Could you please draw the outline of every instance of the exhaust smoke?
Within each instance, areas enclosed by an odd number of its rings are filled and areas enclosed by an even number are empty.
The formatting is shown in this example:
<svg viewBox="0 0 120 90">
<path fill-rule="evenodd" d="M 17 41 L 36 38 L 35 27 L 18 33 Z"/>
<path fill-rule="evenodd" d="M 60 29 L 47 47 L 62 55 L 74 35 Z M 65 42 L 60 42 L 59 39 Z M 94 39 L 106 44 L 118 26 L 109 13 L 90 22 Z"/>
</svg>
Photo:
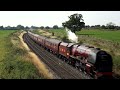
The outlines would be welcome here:
<svg viewBox="0 0 120 90">
<path fill-rule="evenodd" d="M 68 39 L 72 42 L 78 43 L 78 36 L 75 35 L 75 33 L 71 32 L 71 30 L 67 28 L 65 28 L 67 33 Z"/>
</svg>

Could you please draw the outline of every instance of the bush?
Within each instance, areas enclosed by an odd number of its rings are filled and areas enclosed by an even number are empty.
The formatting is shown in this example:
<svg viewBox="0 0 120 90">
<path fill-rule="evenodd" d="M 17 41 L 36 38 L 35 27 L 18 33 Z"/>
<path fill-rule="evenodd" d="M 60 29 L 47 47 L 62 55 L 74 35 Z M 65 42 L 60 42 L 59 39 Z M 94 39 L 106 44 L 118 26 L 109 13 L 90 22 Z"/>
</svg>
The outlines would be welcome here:
<svg viewBox="0 0 120 90">
<path fill-rule="evenodd" d="M 71 42 L 68 38 L 67 36 L 63 36 L 62 39 L 62 41 L 67 42 Z"/>
</svg>

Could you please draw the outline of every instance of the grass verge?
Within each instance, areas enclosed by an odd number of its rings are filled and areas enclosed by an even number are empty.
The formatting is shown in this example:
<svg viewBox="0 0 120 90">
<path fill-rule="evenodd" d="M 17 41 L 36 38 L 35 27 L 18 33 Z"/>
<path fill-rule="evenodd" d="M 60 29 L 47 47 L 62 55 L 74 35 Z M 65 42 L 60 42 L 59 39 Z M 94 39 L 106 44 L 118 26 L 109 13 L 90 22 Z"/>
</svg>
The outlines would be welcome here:
<svg viewBox="0 0 120 90">
<path fill-rule="evenodd" d="M 0 59 L 0 78 L 3 79 L 44 79 L 45 77 L 39 73 L 37 68 L 35 67 L 33 63 L 31 63 L 29 59 L 31 58 L 26 58 L 26 54 L 27 54 L 26 50 L 21 48 L 21 45 L 19 37 L 18 37 L 21 32 L 22 31 L 11 31 L 8 30 L 4 31 L 0 31 L 0 42 L 1 40 L 0 46 L 1 48 L 0 53 L 1 53 L 3 54 L 0 54 L 0 57 L 3 57 L 1 58 Z"/>
</svg>

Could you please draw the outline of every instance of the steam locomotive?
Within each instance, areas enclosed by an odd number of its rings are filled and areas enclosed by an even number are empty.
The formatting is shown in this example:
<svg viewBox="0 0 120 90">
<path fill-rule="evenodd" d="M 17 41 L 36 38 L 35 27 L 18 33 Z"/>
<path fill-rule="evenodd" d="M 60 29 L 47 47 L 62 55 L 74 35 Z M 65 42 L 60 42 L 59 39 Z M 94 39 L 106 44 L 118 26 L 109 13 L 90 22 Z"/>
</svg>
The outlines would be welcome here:
<svg viewBox="0 0 120 90">
<path fill-rule="evenodd" d="M 79 70 L 80 70 L 97 79 L 107 77 L 111 78 L 112 76 L 112 68 L 113 64 L 111 55 L 109 54 L 105 51 L 98 48 L 93 47 L 83 44 L 71 43 L 67 43 L 59 40 L 53 39 L 48 38 L 43 36 L 38 35 L 31 32 L 27 32 L 30 38 L 44 48 L 50 52 L 51 52 L 56 55 L 63 60 L 73 66 Z"/>
</svg>

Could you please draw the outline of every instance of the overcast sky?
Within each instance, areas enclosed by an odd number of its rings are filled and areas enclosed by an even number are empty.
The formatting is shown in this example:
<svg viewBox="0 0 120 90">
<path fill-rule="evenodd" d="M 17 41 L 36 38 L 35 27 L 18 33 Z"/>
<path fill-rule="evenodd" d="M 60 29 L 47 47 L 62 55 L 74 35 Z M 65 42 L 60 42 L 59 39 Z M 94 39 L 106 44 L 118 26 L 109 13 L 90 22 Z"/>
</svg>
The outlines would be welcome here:
<svg viewBox="0 0 120 90">
<path fill-rule="evenodd" d="M 6 26 L 10 25 L 11 26 L 15 26 L 19 24 L 26 26 L 33 26 L 31 25 L 38 26 L 48 26 L 52 27 L 54 25 L 62 26 L 62 22 L 64 22 L 68 20 L 68 16 L 69 16 L 75 13 L 82 14 L 83 16 L 84 21 L 86 25 L 96 25 L 100 24 L 101 25 L 105 25 L 109 22 L 111 22 L 115 23 L 115 24 L 120 26 L 120 11 L 0 11 L 0 26 Z"/>
</svg>

